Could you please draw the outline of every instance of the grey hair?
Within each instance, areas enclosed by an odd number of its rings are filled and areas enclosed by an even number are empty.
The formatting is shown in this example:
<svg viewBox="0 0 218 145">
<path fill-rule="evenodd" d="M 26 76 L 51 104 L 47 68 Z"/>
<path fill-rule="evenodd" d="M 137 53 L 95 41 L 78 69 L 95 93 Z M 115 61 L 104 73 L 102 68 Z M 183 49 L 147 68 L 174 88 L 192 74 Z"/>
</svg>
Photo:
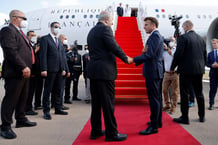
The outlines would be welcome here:
<svg viewBox="0 0 218 145">
<path fill-rule="evenodd" d="M 102 11 L 99 16 L 98 21 L 105 21 L 105 20 L 110 18 L 111 16 L 111 14 L 107 11 Z"/>
<path fill-rule="evenodd" d="M 188 26 L 191 28 L 194 26 L 191 20 L 186 20 L 183 24 L 183 25 Z"/>
</svg>

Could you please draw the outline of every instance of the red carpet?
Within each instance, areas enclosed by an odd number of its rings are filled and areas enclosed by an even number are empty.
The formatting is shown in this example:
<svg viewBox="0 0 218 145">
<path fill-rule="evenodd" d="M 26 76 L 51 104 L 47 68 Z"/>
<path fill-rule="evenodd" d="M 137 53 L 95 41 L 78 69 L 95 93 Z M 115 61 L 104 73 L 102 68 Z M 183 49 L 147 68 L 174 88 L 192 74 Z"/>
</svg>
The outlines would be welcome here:
<svg viewBox="0 0 218 145">
<path fill-rule="evenodd" d="M 117 62 L 118 76 L 115 82 L 115 93 L 116 99 L 133 99 L 131 100 L 138 99 L 145 99 L 147 96 L 146 88 L 145 84 L 145 80 L 142 76 L 142 65 L 138 67 L 137 67 L 133 64 L 131 65 L 125 64 L 119 59 L 117 59 Z M 117 42 L 123 50 L 128 56 L 133 57 L 141 54 L 142 52 L 143 45 L 140 30 L 139 32 L 136 17 L 119 17 L 118 19 L 117 28 L 115 32 L 115 38 Z"/>
<path fill-rule="evenodd" d="M 106 142 L 105 140 L 105 136 L 101 137 L 96 140 L 91 140 L 89 139 L 91 127 L 90 124 L 90 119 L 87 123 L 73 144 L 74 145 L 112 145 L 110 144 L 117 145 L 200 145 L 200 143 L 190 134 L 178 124 L 173 122 L 171 117 L 166 113 L 164 111 L 163 116 L 163 128 L 160 128 L 158 134 L 154 134 L 146 136 L 139 135 L 138 132 L 146 128 L 147 128 L 146 122 L 149 121 L 149 117 L 150 113 L 148 105 L 145 101 L 142 105 L 142 103 L 129 104 L 125 103 L 121 104 L 117 104 L 115 107 L 115 114 L 117 121 L 118 126 L 118 130 L 120 133 L 124 133 L 128 135 L 128 136 L 127 140 L 120 142 Z"/>
</svg>

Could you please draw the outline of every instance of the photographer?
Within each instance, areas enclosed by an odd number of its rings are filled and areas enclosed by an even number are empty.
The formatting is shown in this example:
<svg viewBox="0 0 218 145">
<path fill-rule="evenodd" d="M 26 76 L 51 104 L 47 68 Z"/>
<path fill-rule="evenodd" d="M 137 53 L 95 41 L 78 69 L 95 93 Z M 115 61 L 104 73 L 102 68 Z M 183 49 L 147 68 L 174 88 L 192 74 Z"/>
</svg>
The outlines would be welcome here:
<svg viewBox="0 0 218 145">
<path fill-rule="evenodd" d="M 179 94 L 179 75 L 174 71 L 170 71 L 171 63 L 172 65 L 173 56 L 176 50 L 176 41 L 174 37 L 170 37 L 169 39 L 165 39 L 164 50 L 165 50 L 163 53 L 164 65 L 165 71 L 162 86 L 162 91 L 164 96 L 164 100 L 165 106 L 163 107 L 163 111 L 171 111 L 168 113 L 173 114 L 175 111 L 177 102 Z M 171 92 L 172 100 L 170 100 L 169 91 L 171 88 Z"/>
<path fill-rule="evenodd" d="M 78 52 L 77 49 L 76 41 L 75 43 L 70 49 L 67 53 L 67 61 L 70 73 L 71 73 L 71 75 L 70 77 L 66 79 L 65 90 L 65 99 L 64 103 L 71 104 L 72 104 L 71 100 L 70 99 L 70 90 L 71 82 L 73 79 L 73 95 L 72 100 L 80 101 L 81 100 L 77 98 L 78 94 L 78 86 L 79 78 L 82 73 L 82 67 L 81 56 Z"/>
</svg>

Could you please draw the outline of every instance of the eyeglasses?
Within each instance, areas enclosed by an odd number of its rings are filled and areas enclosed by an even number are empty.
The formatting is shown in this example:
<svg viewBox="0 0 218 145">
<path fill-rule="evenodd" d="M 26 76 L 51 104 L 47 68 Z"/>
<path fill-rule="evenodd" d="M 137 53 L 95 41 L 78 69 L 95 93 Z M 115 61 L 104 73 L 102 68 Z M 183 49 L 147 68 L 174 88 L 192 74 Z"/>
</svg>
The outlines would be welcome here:
<svg viewBox="0 0 218 145">
<path fill-rule="evenodd" d="M 22 18 L 20 19 L 27 20 L 27 18 L 26 17 L 18 16 L 11 16 L 13 17 Z"/>
</svg>

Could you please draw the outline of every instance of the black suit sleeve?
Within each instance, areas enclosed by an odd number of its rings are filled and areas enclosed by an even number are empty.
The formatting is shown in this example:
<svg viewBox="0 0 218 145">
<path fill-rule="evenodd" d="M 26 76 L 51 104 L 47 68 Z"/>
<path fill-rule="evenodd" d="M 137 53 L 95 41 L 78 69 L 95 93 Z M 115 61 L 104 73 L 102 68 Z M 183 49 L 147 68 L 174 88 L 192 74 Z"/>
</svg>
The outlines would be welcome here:
<svg viewBox="0 0 218 145">
<path fill-rule="evenodd" d="M 41 71 L 47 71 L 47 47 L 48 43 L 46 38 L 45 40 L 46 37 L 42 37 L 40 43 L 40 65 Z"/>
<path fill-rule="evenodd" d="M 177 45 L 176 52 L 175 52 L 171 67 L 171 71 L 172 69 L 174 72 L 174 70 L 179 63 L 183 58 L 182 58 L 186 44 L 186 41 L 184 36 L 183 35 L 179 37 L 178 38 Z"/>
<path fill-rule="evenodd" d="M 9 63 L 14 65 L 14 67 L 20 71 L 22 71 L 27 65 L 23 59 L 19 54 L 19 49 L 17 43 L 18 40 L 16 40 L 18 34 L 19 35 L 20 35 L 19 32 L 15 32 L 11 29 L 8 27 L 6 27 L 1 30 L 1 37 L 2 35 L 0 42 L 1 40 L 1 45 L 4 51 L 4 57 L 8 59 L 7 60 Z"/>
<path fill-rule="evenodd" d="M 113 33 L 110 27 L 108 26 L 104 28 L 106 29 L 105 30 L 103 35 L 104 39 L 104 43 L 105 42 L 107 47 L 105 48 L 108 49 L 110 52 L 111 50 L 113 54 L 114 54 L 124 62 L 127 63 L 128 61 L 127 62 L 127 57 L 126 55 L 117 43 L 113 35 Z"/>
</svg>

